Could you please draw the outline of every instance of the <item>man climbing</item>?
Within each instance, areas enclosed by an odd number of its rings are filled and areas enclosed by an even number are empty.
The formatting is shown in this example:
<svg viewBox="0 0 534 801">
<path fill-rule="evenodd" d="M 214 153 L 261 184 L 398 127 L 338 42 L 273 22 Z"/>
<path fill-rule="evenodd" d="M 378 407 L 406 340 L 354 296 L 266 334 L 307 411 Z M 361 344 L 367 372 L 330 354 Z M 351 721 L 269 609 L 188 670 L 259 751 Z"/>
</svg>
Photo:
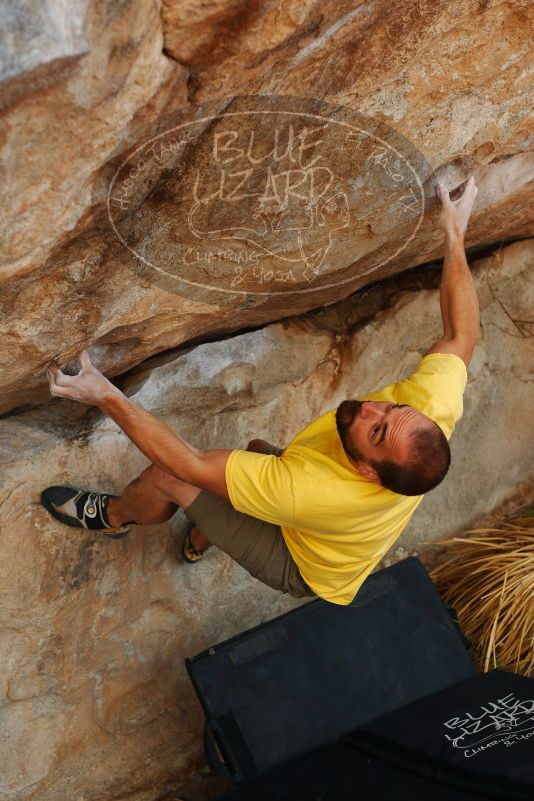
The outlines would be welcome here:
<svg viewBox="0 0 534 801">
<path fill-rule="evenodd" d="M 445 234 L 445 256 L 440 290 L 443 336 L 423 355 L 412 376 L 355 400 L 347 400 L 306 426 L 283 451 L 262 440 L 253 440 L 246 450 L 198 450 L 151 414 L 131 402 L 92 365 L 86 350 L 80 355 L 81 369 L 76 376 L 68 376 L 55 366 L 47 370 L 52 395 L 96 405 L 114 420 L 152 463 L 118 496 L 67 487 L 50 487 L 42 492 L 42 503 L 55 518 L 68 525 L 99 531 L 111 537 L 125 536 L 132 524 L 153 524 L 168 520 L 180 505 L 190 521 L 182 549 L 185 561 L 197 561 L 211 543 L 218 546 L 263 583 L 298 597 L 314 595 L 338 604 L 349 604 L 363 582 L 400 535 L 425 494 L 439 484 L 450 465 L 449 437 L 462 413 L 467 370 L 479 331 L 479 306 L 464 249 L 464 233 L 478 189 L 470 177 L 459 200 L 452 202 L 443 183 L 437 186 L 441 203 L 440 224 Z"/>
</svg>

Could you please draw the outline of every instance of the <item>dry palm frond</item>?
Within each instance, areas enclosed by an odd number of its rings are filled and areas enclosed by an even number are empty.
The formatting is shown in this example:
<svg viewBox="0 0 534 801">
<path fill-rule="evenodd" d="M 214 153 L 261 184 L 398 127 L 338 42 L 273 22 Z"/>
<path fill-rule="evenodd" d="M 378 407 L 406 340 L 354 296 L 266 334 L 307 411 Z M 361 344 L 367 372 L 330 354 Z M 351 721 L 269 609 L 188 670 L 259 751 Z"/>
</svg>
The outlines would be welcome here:
<svg viewBox="0 0 534 801">
<path fill-rule="evenodd" d="M 503 523 L 501 527 L 474 529 L 465 532 L 465 536 L 424 544 L 441 549 L 428 571 L 445 601 L 455 608 L 462 629 L 473 645 L 475 659 L 483 672 L 496 667 L 534 677 L 534 518 L 521 518 L 521 525 Z"/>
</svg>

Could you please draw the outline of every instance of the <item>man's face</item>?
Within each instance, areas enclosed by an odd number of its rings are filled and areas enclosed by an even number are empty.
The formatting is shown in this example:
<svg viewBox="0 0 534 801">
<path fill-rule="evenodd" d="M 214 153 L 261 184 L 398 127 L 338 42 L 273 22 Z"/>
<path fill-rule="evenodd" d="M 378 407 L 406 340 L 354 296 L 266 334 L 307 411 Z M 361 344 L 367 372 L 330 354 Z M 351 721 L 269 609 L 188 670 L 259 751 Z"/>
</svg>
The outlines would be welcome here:
<svg viewBox="0 0 534 801">
<path fill-rule="evenodd" d="M 409 454 L 409 439 L 414 430 L 433 425 L 430 420 L 417 410 L 406 404 L 395 404 L 384 401 L 364 401 L 348 400 L 341 403 L 337 411 L 338 426 L 345 449 L 354 461 L 369 464 L 375 461 L 392 461 L 398 464 L 404 464 Z"/>
</svg>

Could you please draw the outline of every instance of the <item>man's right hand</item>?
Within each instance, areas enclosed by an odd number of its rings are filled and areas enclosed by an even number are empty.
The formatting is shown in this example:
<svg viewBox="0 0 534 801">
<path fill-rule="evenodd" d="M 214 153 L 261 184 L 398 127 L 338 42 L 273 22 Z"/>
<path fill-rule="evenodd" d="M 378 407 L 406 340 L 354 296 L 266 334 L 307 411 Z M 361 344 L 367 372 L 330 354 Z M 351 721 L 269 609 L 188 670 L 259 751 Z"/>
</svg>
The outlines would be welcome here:
<svg viewBox="0 0 534 801">
<path fill-rule="evenodd" d="M 73 376 L 64 373 L 56 366 L 50 366 L 46 371 L 49 382 L 50 391 L 53 396 L 68 398 L 79 402 L 98 406 L 111 396 L 122 396 L 121 392 L 95 368 L 90 359 L 88 352 L 84 350 L 79 356 L 81 367 L 79 373 Z"/>
</svg>

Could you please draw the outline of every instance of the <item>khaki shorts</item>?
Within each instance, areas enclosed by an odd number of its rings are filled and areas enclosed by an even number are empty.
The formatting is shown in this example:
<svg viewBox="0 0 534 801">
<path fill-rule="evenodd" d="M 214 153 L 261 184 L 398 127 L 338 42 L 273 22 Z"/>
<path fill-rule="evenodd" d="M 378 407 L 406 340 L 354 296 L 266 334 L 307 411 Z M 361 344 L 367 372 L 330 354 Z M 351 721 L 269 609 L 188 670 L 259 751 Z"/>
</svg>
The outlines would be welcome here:
<svg viewBox="0 0 534 801">
<path fill-rule="evenodd" d="M 273 588 L 296 597 L 316 596 L 303 579 L 297 566 L 287 548 L 280 526 L 266 522 L 235 510 L 230 501 L 205 490 L 201 490 L 198 496 L 184 511 L 187 517 L 199 528 L 209 541 L 236 561 L 255 578 Z M 272 451 L 278 456 L 283 452 L 278 448 Z"/>
</svg>

